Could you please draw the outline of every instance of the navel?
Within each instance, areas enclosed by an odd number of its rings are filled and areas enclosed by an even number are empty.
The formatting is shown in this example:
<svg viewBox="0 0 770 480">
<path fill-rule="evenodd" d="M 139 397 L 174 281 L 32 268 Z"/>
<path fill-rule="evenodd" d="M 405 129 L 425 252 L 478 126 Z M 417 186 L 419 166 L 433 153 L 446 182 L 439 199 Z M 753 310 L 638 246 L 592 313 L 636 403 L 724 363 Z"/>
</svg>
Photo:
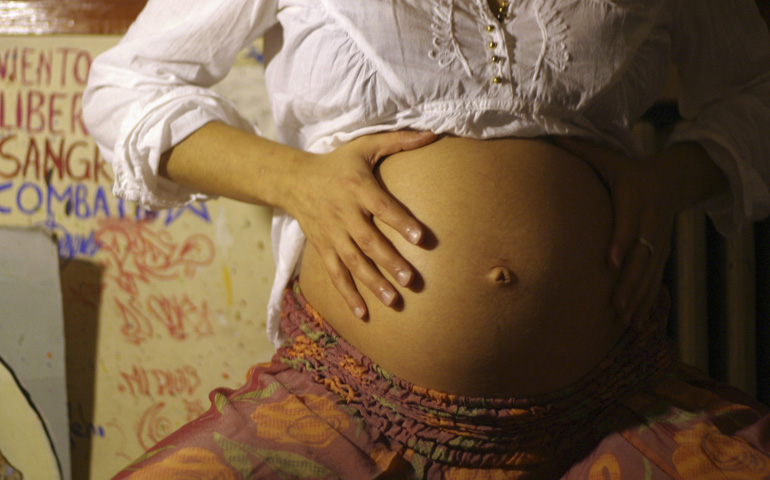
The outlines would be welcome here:
<svg viewBox="0 0 770 480">
<path fill-rule="evenodd" d="M 505 266 L 495 266 L 488 272 L 487 277 L 490 282 L 496 285 L 501 287 L 511 285 L 517 283 L 518 279 L 514 273 L 511 269 Z"/>
</svg>

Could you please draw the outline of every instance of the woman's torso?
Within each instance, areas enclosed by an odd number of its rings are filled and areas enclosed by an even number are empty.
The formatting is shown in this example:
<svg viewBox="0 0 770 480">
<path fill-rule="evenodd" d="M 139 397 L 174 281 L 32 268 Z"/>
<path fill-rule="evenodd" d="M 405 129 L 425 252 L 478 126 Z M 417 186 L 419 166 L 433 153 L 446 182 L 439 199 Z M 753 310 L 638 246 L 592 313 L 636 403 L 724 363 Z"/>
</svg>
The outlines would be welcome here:
<svg viewBox="0 0 770 480">
<path fill-rule="evenodd" d="M 422 246 L 412 246 L 386 226 L 376 224 L 419 273 L 411 289 L 398 288 L 402 300 L 396 308 L 385 307 L 361 285 L 360 290 L 370 311 L 366 322 L 352 315 L 331 283 L 313 247 L 306 247 L 300 273 L 300 285 L 306 298 L 344 338 L 391 373 L 425 387 L 458 394 L 492 396 L 521 396 L 551 391 L 573 382 L 589 371 L 615 343 L 624 327 L 614 317 L 610 300 L 614 277 L 605 260 L 613 216 L 608 193 L 588 165 L 543 140 L 506 139 L 486 141 L 447 137 L 423 149 L 391 156 L 381 164 L 378 174 L 382 184 L 428 228 Z"/>
</svg>

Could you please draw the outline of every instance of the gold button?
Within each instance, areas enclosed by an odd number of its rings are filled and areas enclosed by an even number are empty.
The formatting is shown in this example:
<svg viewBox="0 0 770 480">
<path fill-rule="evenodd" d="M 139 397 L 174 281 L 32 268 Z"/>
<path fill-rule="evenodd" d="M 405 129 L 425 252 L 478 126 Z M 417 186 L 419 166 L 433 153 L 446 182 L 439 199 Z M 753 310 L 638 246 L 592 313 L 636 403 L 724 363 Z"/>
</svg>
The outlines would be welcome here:
<svg viewBox="0 0 770 480">
<path fill-rule="evenodd" d="M 496 76 L 492 78 L 492 83 L 494 84 L 498 84 L 502 83 L 502 78 L 498 76 Z"/>
<path fill-rule="evenodd" d="M 496 15 L 496 19 L 501 23 L 507 20 L 507 15 L 504 14 L 504 13 L 500 13 Z"/>
<path fill-rule="evenodd" d="M 491 24 L 490 24 L 486 26 L 486 30 L 489 32 L 493 32 L 495 30 L 495 26 Z"/>
<path fill-rule="evenodd" d="M 493 49 L 497 48 L 498 43 L 492 41 L 487 44 L 487 45 L 489 49 Z"/>
<path fill-rule="evenodd" d="M 501 59 L 499 56 L 495 55 L 494 55 L 489 59 L 494 63 L 499 63 Z"/>
</svg>

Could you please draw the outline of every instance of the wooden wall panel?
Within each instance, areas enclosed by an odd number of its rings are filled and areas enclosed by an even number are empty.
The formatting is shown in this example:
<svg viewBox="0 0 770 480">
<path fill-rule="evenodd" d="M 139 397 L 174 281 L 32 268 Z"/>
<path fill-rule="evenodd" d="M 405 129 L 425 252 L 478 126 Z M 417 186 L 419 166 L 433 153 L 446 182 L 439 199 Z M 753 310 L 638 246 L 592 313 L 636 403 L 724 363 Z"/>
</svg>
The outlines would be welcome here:
<svg viewBox="0 0 770 480">
<path fill-rule="evenodd" d="M 123 33 L 145 5 L 146 0 L 91 0 L 81 1 L 59 0 L 29 0 L 25 1 L 9 0 L 1 0 L 0 5 L 0 34 L 118 34 Z"/>
</svg>

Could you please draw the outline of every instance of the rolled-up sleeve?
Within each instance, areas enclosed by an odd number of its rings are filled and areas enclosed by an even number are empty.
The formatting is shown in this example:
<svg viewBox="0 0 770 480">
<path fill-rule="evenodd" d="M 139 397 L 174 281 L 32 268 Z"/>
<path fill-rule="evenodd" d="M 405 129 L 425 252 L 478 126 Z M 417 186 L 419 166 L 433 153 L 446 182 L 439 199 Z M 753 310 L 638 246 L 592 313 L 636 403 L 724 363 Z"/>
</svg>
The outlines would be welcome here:
<svg viewBox="0 0 770 480">
<path fill-rule="evenodd" d="M 176 184 L 157 175 L 161 155 L 208 122 L 221 121 L 248 131 L 258 132 L 257 126 L 242 116 L 231 102 L 209 89 L 228 73 L 238 53 L 277 22 L 275 0 L 188 0 L 184 2 L 169 0 L 151 0 L 118 45 L 97 57 L 92 65 L 88 85 L 84 95 L 84 116 L 89 132 L 95 139 L 106 160 L 112 164 L 115 175 L 114 192 L 117 196 L 153 208 L 164 208 L 207 198 L 204 194 Z"/>
<path fill-rule="evenodd" d="M 670 142 L 696 141 L 706 149 L 711 158 L 729 180 L 732 194 L 707 202 L 706 208 L 719 231 L 726 234 L 739 228 L 747 222 L 764 218 L 770 213 L 770 63 L 770 35 L 752 0 L 678 0 L 671 31 L 674 59 L 680 78 L 679 108 L 686 121 L 676 129 Z"/>
</svg>

